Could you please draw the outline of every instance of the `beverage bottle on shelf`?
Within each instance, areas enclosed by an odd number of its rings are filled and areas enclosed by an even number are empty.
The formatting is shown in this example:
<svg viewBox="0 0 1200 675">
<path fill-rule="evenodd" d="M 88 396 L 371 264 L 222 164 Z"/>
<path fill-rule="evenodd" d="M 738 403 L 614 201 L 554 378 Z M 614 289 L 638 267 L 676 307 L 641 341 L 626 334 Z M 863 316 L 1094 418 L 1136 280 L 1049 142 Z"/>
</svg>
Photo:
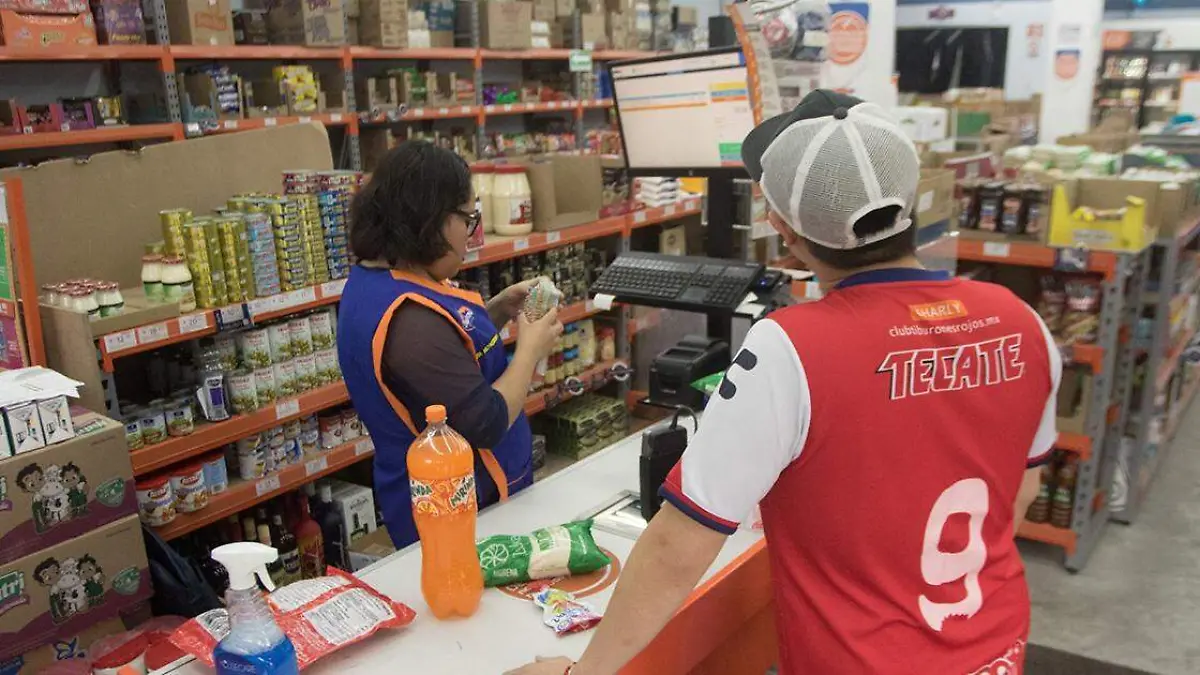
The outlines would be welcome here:
<svg viewBox="0 0 1200 675">
<path fill-rule="evenodd" d="M 308 502 L 309 512 L 315 519 L 320 507 L 320 501 L 317 494 L 317 485 L 314 483 L 307 483 L 303 485 L 302 492 L 303 499 Z"/>
<path fill-rule="evenodd" d="M 422 594 L 435 616 L 440 619 L 471 616 L 477 609 L 483 589 L 483 580 L 475 543 L 475 533 L 477 510 L 473 452 L 466 440 L 446 424 L 445 406 L 433 405 L 425 410 L 428 427 L 410 446 L 407 457 L 414 518 L 422 546 Z"/>
<path fill-rule="evenodd" d="M 324 547 L 325 563 L 350 572 L 350 567 L 347 553 L 345 549 L 345 524 L 341 514 L 333 503 L 331 485 L 323 482 L 318 488 L 321 506 L 317 518 L 321 530 Z"/>
<path fill-rule="evenodd" d="M 241 519 L 242 533 L 242 541 L 253 542 L 258 541 L 257 524 L 252 516 L 248 514 L 244 514 Z"/>
<path fill-rule="evenodd" d="M 1062 464 L 1057 473 L 1057 482 L 1053 492 L 1049 518 L 1051 525 L 1061 528 L 1069 528 L 1071 524 L 1074 501 L 1074 491 L 1077 469 L 1074 458 L 1067 458 Z"/>
<path fill-rule="evenodd" d="M 206 581 L 218 596 L 223 596 L 230 585 L 228 572 L 223 565 L 210 556 L 214 548 L 198 537 L 198 545 L 194 550 L 198 555 L 193 559 L 198 561 L 198 565 Z"/>
<path fill-rule="evenodd" d="M 266 570 L 270 577 L 271 582 L 275 586 L 279 586 L 283 579 L 283 567 L 276 553 L 275 559 L 270 562 L 266 563 Z M 272 540 L 270 527 L 267 523 L 262 523 L 257 525 L 258 542 L 277 551 L 278 550 L 271 546 Z"/>
<path fill-rule="evenodd" d="M 230 544 L 244 539 L 242 529 L 239 521 L 237 515 L 231 515 L 223 522 L 222 527 L 225 537 Z"/>
<path fill-rule="evenodd" d="M 307 579 L 325 575 L 325 561 L 324 542 L 320 525 L 311 516 L 308 499 L 302 494 L 298 494 L 296 499 L 299 515 L 295 532 L 299 550 L 302 577 Z"/>
<path fill-rule="evenodd" d="M 277 513 L 273 517 L 274 524 L 279 536 L 277 549 L 279 553 L 279 558 L 283 568 L 283 574 L 284 584 L 288 584 L 301 579 L 301 561 L 296 536 L 284 526 L 282 516 Z"/>
</svg>

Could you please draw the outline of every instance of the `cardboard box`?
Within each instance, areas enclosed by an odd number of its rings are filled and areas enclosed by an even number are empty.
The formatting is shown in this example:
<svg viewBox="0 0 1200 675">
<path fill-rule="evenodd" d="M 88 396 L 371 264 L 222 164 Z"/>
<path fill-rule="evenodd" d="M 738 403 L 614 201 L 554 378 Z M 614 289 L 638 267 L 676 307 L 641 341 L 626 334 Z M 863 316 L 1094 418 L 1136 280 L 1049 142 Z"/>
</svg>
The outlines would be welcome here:
<svg viewBox="0 0 1200 675">
<path fill-rule="evenodd" d="M 576 0 L 575 6 L 578 11 L 582 13 L 601 14 L 605 13 L 606 9 L 606 0 Z"/>
<path fill-rule="evenodd" d="M 167 13 L 168 28 L 172 44 L 208 45 L 213 46 L 235 44 L 234 40 L 230 0 L 165 0 Z"/>
<path fill-rule="evenodd" d="M 532 14 L 533 20 L 538 21 L 553 22 L 557 17 L 556 0 L 532 0 Z"/>
<path fill-rule="evenodd" d="M 344 546 L 349 550 L 355 541 L 377 529 L 376 515 L 372 488 L 350 483 L 334 481 L 333 500 L 343 519 L 345 527 L 345 537 Z"/>
<path fill-rule="evenodd" d="M 564 36 L 569 45 L 575 48 L 592 49 L 607 42 L 606 26 L 608 17 L 603 13 L 580 13 L 580 40 L 578 44 L 572 43 L 573 32 L 568 25 Z"/>
<path fill-rule="evenodd" d="M 76 436 L 67 398 L 64 394 L 47 399 L 35 401 L 42 424 L 43 436 L 47 446 L 62 443 Z"/>
<path fill-rule="evenodd" d="M 678 6 L 671 7 L 672 15 L 672 25 L 674 30 L 684 30 L 698 26 L 698 13 L 696 7 Z"/>
<path fill-rule="evenodd" d="M 397 49 L 409 47 L 407 17 L 406 13 L 402 18 L 387 19 L 377 16 L 369 16 L 365 14 L 359 17 L 357 23 L 358 42 L 362 45 Z"/>
<path fill-rule="evenodd" d="M 1160 198 L 1160 183 L 1153 181 L 1124 180 L 1112 178 L 1087 178 L 1061 182 L 1052 190 L 1049 244 L 1056 246 L 1085 246 L 1095 249 L 1122 251 L 1139 251 L 1156 239 L 1159 219 L 1174 217 L 1169 211 L 1164 217 L 1164 209 L 1170 209 Z M 1120 215 L 1112 218 L 1076 218 L 1075 213 L 1080 206 L 1098 210 L 1119 210 Z"/>
<path fill-rule="evenodd" d="M 146 37 L 140 0 L 93 0 L 92 9 L 99 41 L 104 44 L 117 45 L 146 44 Z"/>
<path fill-rule="evenodd" d="M 0 461 L 0 504 L 8 507 L 0 510 L 0 565 L 81 535 L 137 512 L 134 482 L 123 425 L 96 413 L 85 412 L 74 418 L 72 425 L 80 430 L 76 438 Z"/>
<path fill-rule="evenodd" d="M 234 38 L 237 45 L 264 45 L 269 44 L 269 33 L 266 20 L 266 12 L 262 10 L 243 10 L 233 13 Z"/>
<path fill-rule="evenodd" d="M 923 227 L 935 224 L 953 217 L 955 209 L 954 193 L 955 189 L 955 172 L 945 169 L 922 169 L 917 191 L 915 208 L 918 227 Z"/>
<path fill-rule="evenodd" d="M 553 155 L 525 163 L 534 209 L 534 219 L 533 230 L 541 232 L 553 231 L 598 219 L 603 197 L 602 192 L 602 172 L 600 158 L 594 155 L 576 156 L 563 156 Z"/>
<path fill-rule="evenodd" d="M 85 11 L 75 15 L 48 15 L 20 13 L 6 9 L 0 11 L 0 44 L 10 47 L 33 49 L 54 49 L 66 46 L 93 46 L 97 44 L 97 38 L 93 18 L 90 12 Z"/>
<path fill-rule="evenodd" d="M 576 8 L 574 0 L 555 0 L 555 12 L 556 18 L 563 19 L 572 19 Z"/>
<path fill-rule="evenodd" d="M 116 618 L 122 610 L 150 596 L 152 592 L 140 521 L 136 515 L 131 515 L 67 541 L 0 566 L 0 607 L 6 610 L 0 617 L 0 659 L 24 653 L 61 635 L 76 633 L 95 622 Z"/>
<path fill-rule="evenodd" d="M 424 11 L 430 31 L 454 32 L 457 10 L 453 0 L 427 0 L 419 3 L 417 8 Z"/>
<path fill-rule="evenodd" d="M 37 404 L 33 402 L 28 402 L 6 406 L 1 409 L 8 434 L 9 445 L 14 455 L 19 455 L 45 447 L 46 442 Z"/>
<path fill-rule="evenodd" d="M 531 2 L 487 0 L 479 4 L 480 47 L 495 49 L 528 49 L 531 45 L 531 35 L 530 24 L 532 20 L 532 6 Z M 463 14 L 459 12 L 460 21 Z"/>
<path fill-rule="evenodd" d="M 357 539 L 349 549 L 349 559 L 353 571 L 358 572 L 370 565 L 383 559 L 395 552 L 396 550 L 385 527 L 381 524 L 376 530 Z"/>
<path fill-rule="evenodd" d="M 945 139 L 947 135 L 948 125 L 948 109 L 941 107 L 923 107 L 900 107 L 896 109 L 896 116 L 900 126 L 913 142 L 933 142 Z"/>
<path fill-rule="evenodd" d="M 306 0 L 282 0 L 268 11 L 267 22 L 272 42 L 283 44 L 296 44 L 308 46 L 339 46 L 346 44 L 345 15 L 342 0 L 331 0 L 327 2 L 317 3 Z M 359 28 L 361 38 L 362 24 Z"/>
<path fill-rule="evenodd" d="M 608 39 L 607 43 L 610 49 L 622 49 L 626 48 L 630 39 L 631 16 L 618 12 L 609 12 L 606 16 L 606 35 Z"/>
<path fill-rule="evenodd" d="M 93 643 L 99 640 L 116 634 L 126 630 L 123 622 L 118 619 L 109 619 L 87 627 L 78 632 L 59 636 L 49 643 L 8 659 L 0 661 L 0 673 L 7 675 L 36 675 L 44 672 L 59 662 L 86 658 Z"/>
</svg>

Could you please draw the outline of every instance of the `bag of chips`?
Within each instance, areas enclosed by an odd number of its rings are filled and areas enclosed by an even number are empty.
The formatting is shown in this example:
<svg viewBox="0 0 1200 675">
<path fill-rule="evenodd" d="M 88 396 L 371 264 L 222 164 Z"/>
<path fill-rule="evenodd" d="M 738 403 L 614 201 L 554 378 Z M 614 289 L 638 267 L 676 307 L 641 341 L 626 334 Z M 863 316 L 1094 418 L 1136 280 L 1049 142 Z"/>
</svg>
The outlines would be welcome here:
<svg viewBox="0 0 1200 675">
<path fill-rule="evenodd" d="M 499 535 L 486 538 L 477 544 L 477 548 L 486 586 L 496 586 L 547 578 L 589 573 L 607 566 L 612 560 L 598 548 L 591 531 L 592 523 L 590 519 L 537 530 L 530 534 L 521 536 Z"/>
<path fill-rule="evenodd" d="M 355 577 L 330 566 L 327 576 L 296 582 L 280 588 L 267 595 L 267 603 L 281 628 L 294 645 L 298 663 L 302 669 L 324 656 L 368 637 L 383 628 L 401 628 L 411 623 L 415 616 L 414 611 L 402 603 L 393 601 Z M 213 650 L 229 631 L 228 611 L 221 608 L 203 613 L 180 626 L 170 637 L 172 643 L 211 667 Z"/>
</svg>

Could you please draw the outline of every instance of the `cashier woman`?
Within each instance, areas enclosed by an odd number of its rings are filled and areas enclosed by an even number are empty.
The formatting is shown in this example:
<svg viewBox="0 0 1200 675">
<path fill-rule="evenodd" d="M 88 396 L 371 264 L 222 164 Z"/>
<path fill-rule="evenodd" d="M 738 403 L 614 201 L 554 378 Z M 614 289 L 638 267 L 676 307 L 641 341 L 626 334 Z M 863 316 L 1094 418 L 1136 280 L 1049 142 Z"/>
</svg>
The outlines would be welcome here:
<svg viewBox="0 0 1200 675">
<path fill-rule="evenodd" d="M 562 329 L 555 310 L 531 323 L 519 311 L 528 292 L 529 282 L 510 286 L 485 303 L 479 294 L 458 288 L 450 281 L 461 269 L 469 238 L 482 223 L 472 193 L 469 167 L 457 154 L 425 142 L 409 141 L 398 146 L 385 157 L 355 200 L 349 237 L 351 252 L 360 260 L 352 269 L 340 303 L 337 344 L 340 365 L 353 404 L 374 442 L 375 493 L 388 531 L 397 549 L 418 540 L 412 515 L 406 457 L 409 446 L 426 425 L 424 410 L 431 404 L 445 405 L 449 424 L 476 449 L 476 471 L 479 506 L 490 504 L 532 484 L 532 433 L 522 409 L 536 364 L 549 353 Z M 518 342 L 510 361 L 498 330 L 512 320 L 518 324 Z"/>
</svg>

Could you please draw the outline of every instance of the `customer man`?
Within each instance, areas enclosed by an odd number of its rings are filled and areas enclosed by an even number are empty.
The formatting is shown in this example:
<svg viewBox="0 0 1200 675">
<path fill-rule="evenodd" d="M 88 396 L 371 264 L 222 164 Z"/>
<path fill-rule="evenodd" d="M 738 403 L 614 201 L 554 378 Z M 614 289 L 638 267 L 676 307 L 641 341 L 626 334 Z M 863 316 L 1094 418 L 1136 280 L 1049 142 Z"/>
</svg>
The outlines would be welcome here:
<svg viewBox="0 0 1200 675">
<path fill-rule="evenodd" d="M 634 547 L 603 620 L 579 663 L 548 659 L 515 671 L 518 675 L 612 675 L 649 643 L 690 593 L 731 533 L 760 504 L 771 563 L 783 675 L 1020 674 L 1029 624 L 1029 597 L 1012 532 L 1039 486 L 1037 466 L 1047 461 L 1055 439 L 1055 401 L 1062 363 L 1050 335 L 1034 311 L 1004 288 L 924 269 L 916 259 L 911 212 L 920 170 L 914 146 L 878 107 L 844 95 L 817 90 L 792 111 L 754 128 L 742 146 L 743 160 L 769 202 L 771 222 L 792 253 L 814 270 L 826 293 L 823 300 L 782 310 L 755 325 L 706 410 L 702 425 L 661 491 L 667 502 Z"/>
</svg>

